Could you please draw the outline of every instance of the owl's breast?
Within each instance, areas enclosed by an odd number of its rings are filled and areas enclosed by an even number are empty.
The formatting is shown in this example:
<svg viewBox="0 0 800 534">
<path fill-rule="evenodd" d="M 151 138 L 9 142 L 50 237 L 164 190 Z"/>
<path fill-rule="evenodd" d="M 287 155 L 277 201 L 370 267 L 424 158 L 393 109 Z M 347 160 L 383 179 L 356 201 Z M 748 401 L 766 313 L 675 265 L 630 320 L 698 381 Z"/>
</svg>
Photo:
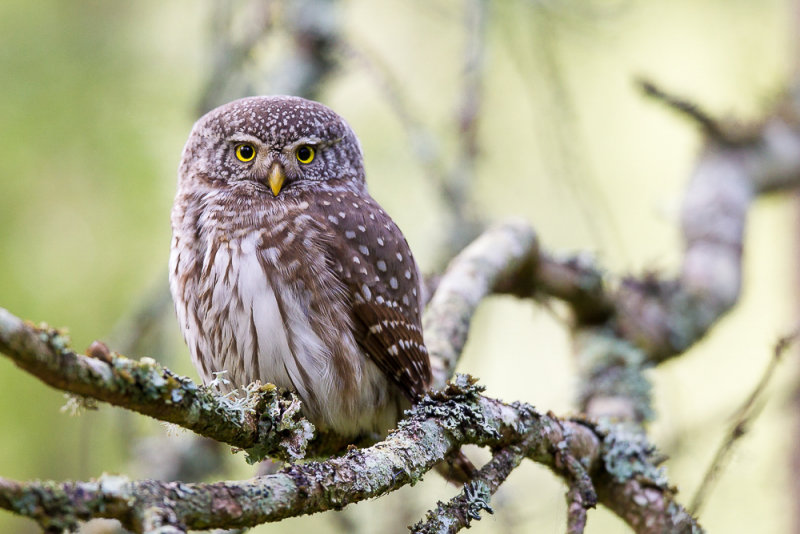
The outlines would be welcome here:
<svg viewBox="0 0 800 534">
<path fill-rule="evenodd" d="M 303 401 L 305 413 L 315 425 L 351 435 L 390 426 L 397 417 L 399 408 L 386 397 L 388 385 L 382 373 L 364 357 L 353 336 L 349 307 L 340 281 L 326 259 L 325 247 L 330 238 L 301 206 L 298 213 L 279 210 L 270 222 L 264 221 L 247 231 L 239 225 L 203 225 L 192 247 L 182 252 L 179 239 L 173 242 L 170 277 L 179 319 L 196 365 L 207 383 L 223 370 L 232 387 L 240 388 L 256 380 L 273 383 L 296 392 Z M 390 412 L 376 427 L 374 412 L 362 409 L 365 403 Z M 202 259 L 192 263 L 185 259 L 189 256 Z"/>
</svg>

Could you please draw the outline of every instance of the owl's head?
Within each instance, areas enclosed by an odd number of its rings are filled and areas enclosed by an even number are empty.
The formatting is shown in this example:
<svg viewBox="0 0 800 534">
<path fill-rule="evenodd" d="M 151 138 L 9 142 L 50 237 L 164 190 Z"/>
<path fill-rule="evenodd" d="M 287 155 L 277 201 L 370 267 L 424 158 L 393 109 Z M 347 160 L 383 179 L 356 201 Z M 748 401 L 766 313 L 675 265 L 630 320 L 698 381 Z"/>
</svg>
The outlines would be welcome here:
<svg viewBox="0 0 800 534">
<path fill-rule="evenodd" d="M 180 183 L 185 186 L 200 181 L 215 184 L 223 183 L 251 188 L 274 195 L 287 194 L 329 181 L 360 189 L 364 187 L 364 171 L 360 145 L 350 126 L 337 114 L 322 104 L 301 98 L 289 96 L 259 96 L 240 99 L 221 106 L 207 113 L 196 122 L 185 147 L 179 171 Z"/>
</svg>

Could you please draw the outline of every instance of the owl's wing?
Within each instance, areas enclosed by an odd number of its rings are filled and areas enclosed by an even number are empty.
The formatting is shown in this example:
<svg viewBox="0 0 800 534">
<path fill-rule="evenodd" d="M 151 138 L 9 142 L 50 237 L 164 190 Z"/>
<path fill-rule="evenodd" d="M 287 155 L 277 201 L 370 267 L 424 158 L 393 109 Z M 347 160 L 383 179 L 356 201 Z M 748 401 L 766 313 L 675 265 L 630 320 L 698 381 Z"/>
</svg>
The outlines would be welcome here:
<svg viewBox="0 0 800 534">
<path fill-rule="evenodd" d="M 331 265 L 349 294 L 352 312 L 351 316 L 355 340 L 365 353 L 408 398 L 413 401 L 423 396 L 430 386 L 431 378 L 430 360 L 423 339 L 420 317 L 421 299 L 418 269 L 404 237 L 390 217 L 368 196 L 347 191 L 333 196 L 331 201 L 324 201 L 319 204 L 336 235 L 331 238 Z"/>
<path fill-rule="evenodd" d="M 377 366 L 397 385 L 410 400 L 414 401 L 422 397 L 430 386 L 431 376 L 429 357 L 423 341 L 421 330 L 417 325 L 410 323 L 406 317 L 396 309 L 364 302 L 355 304 L 354 310 L 355 333 L 356 341 Z"/>
</svg>

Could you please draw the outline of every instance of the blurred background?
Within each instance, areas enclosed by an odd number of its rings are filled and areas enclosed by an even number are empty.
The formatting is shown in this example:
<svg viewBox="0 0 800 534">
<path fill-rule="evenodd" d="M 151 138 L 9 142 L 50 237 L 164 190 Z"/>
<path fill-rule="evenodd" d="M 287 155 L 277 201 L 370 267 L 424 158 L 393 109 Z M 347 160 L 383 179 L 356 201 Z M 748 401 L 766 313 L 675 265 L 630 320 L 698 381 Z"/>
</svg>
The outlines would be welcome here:
<svg viewBox="0 0 800 534">
<path fill-rule="evenodd" d="M 509 0 L 492 2 L 443 0 L 363 0 L 279 2 L 189 0 L 121 2 L 4 0 L 0 10 L 0 305 L 22 318 L 68 328 L 77 351 L 99 338 L 132 357 L 149 356 L 196 379 L 164 293 L 170 236 L 169 217 L 181 149 L 194 120 L 208 108 L 241 95 L 281 92 L 312 95 L 348 119 L 363 143 L 371 192 L 402 227 L 424 271 L 437 272 L 456 246 L 472 235 L 474 224 L 520 215 L 532 223 L 549 252 L 591 254 L 614 277 L 651 270 L 669 275 L 678 267 L 681 251 L 677 210 L 702 139 L 691 125 L 642 95 L 633 81 L 643 76 L 697 103 L 716 116 L 755 121 L 775 103 L 798 70 L 796 5 L 788 0 Z M 796 198 L 777 196 L 757 200 L 748 221 L 741 303 L 689 352 L 650 372 L 658 412 L 649 435 L 670 458 L 665 465 L 683 503 L 688 503 L 736 410 L 767 365 L 774 342 L 796 324 L 797 246 Z M 0 357 L 0 475 L 16 479 L 86 479 L 106 472 L 151 477 L 165 460 L 147 453 L 153 438 L 180 449 L 192 436 L 108 405 L 72 417 L 65 398 Z M 479 308 L 459 370 L 478 376 L 490 395 L 569 415 L 577 388 L 562 308 L 507 298 L 491 298 Z M 768 390 L 761 416 L 738 446 L 700 516 L 709 532 L 791 533 L 796 473 L 791 470 L 798 368 L 792 352 Z M 439 500 L 449 499 L 457 491 L 432 473 L 421 484 L 344 510 L 259 527 L 251 532 L 403 532 Z M 564 486 L 544 468 L 529 462 L 515 471 L 493 500 L 496 513 L 474 524 L 473 532 L 564 532 Z M 220 465 L 191 474 L 209 479 L 252 477 L 253 469 L 225 450 Z M 624 524 L 603 509 L 589 512 L 588 533 L 625 532 Z M 35 524 L 0 511 L 0 532 L 37 532 Z M 114 532 L 113 524 L 86 526 L 86 532 Z M 476 109 L 476 121 L 463 123 L 464 109 Z"/>
</svg>

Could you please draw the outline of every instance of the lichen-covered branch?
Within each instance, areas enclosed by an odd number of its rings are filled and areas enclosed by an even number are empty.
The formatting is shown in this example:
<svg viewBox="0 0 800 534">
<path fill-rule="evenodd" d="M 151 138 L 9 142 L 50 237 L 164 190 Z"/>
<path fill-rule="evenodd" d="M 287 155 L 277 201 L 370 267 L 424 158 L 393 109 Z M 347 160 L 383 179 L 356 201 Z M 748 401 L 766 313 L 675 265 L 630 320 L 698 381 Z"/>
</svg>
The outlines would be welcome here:
<svg viewBox="0 0 800 534">
<path fill-rule="evenodd" d="M 89 355 L 78 354 L 69 348 L 69 341 L 64 333 L 46 326 L 35 326 L 16 317 L 0 307 L 0 352 L 8 356 L 17 365 L 49 385 L 67 392 L 103 401 L 187 428 L 199 434 L 250 451 L 254 461 L 268 454 L 289 459 L 305 455 L 305 446 L 314 428 L 299 415 L 299 401 L 292 395 L 279 392 L 273 385 L 265 385 L 249 391 L 241 400 L 230 400 L 194 383 L 189 379 L 173 373 L 149 358 L 136 361 L 108 351 L 101 344 L 93 344 Z"/>
<path fill-rule="evenodd" d="M 620 443 L 614 429 L 598 429 L 578 421 L 562 421 L 552 416 L 538 413 L 530 406 L 517 403 L 510 405 L 480 395 L 480 390 L 469 377 L 460 376 L 443 390 L 426 398 L 412 409 L 408 416 L 385 441 L 365 449 L 351 449 L 342 457 L 290 466 L 278 473 L 246 481 L 194 484 L 146 480 L 132 481 L 123 477 L 107 476 L 92 482 L 19 482 L 0 478 L 0 507 L 34 519 L 51 532 L 74 527 L 77 522 L 96 517 L 116 518 L 133 531 L 142 532 L 168 527 L 177 532 L 193 529 L 245 527 L 293 516 L 340 508 L 350 503 L 381 495 L 403 485 L 416 482 L 449 452 L 468 442 L 503 450 L 518 444 L 528 457 L 565 476 L 569 470 L 561 463 L 565 454 L 573 457 L 604 486 L 597 489 L 611 496 L 608 503 L 620 507 L 634 506 L 632 502 L 625 503 L 617 488 L 621 485 L 617 478 L 627 472 L 626 482 L 638 481 L 665 503 L 656 516 L 647 518 L 650 524 L 665 524 L 683 513 L 663 481 L 644 478 L 656 468 L 649 465 L 647 449 L 634 442 L 626 449 L 606 444 Z M 492 479 L 487 469 L 476 484 L 499 484 L 503 478 Z M 477 486 L 470 490 L 473 507 L 486 489 Z M 517 462 L 512 454 L 507 471 Z M 627 466 L 623 460 L 626 455 L 633 462 Z M 655 532 L 641 527 L 638 532 Z"/>
<path fill-rule="evenodd" d="M 675 280 L 661 280 L 653 276 L 627 281 L 616 295 L 616 325 L 622 336 L 643 348 L 649 361 L 657 363 L 684 351 L 707 332 L 708 328 L 735 304 L 740 294 L 742 256 L 747 213 L 757 194 L 790 189 L 800 185 L 800 115 L 785 112 L 788 100 L 768 119 L 757 127 L 749 128 L 746 136 L 729 133 L 722 138 L 708 137 L 705 149 L 699 157 L 684 196 L 681 220 L 685 249 L 680 275 Z M 726 140 L 735 137 L 743 139 L 734 145 Z"/>
<path fill-rule="evenodd" d="M 479 520 L 482 510 L 491 514 L 495 513 L 490 504 L 490 498 L 498 489 L 516 467 L 526 458 L 527 448 L 525 442 L 504 447 L 494 453 L 492 459 L 484 465 L 458 495 L 446 503 L 438 502 L 435 509 L 428 511 L 424 519 L 411 527 L 411 531 L 417 534 L 440 534 L 457 532 L 463 528 L 470 528 L 472 520 Z"/>
<path fill-rule="evenodd" d="M 356 500 L 373 497 L 415 481 L 449 452 L 469 442 L 497 449 L 494 460 L 482 470 L 475 484 L 450 506 L 474 518 L 482 496 L 488 497 L 523 458 L 520 454 L 550 467 L 567 481 L 573 531 L 585 522 L 584 509 L 595 504 L 593 484 L 602 483 L 601 501 L 632 522 L 646 519 L 650 509 L 625 499 L 642 497 L 627 484 L 640 479 L 659 517 L 642 524 L 668 524 L 675 513 L 686 514 L 676 502 L 665 480 L 655 481 L 654 468 L 649 468 L 651 450 L 641 436 L 619 438 L 620 432 L 541 415 L 524 404 L 506 405 L 481 396 L 462 381 L 416 405 L 408 421 L 384 442 L 325 462 L 293 467 L 255 482 L 208 485 L 171 484 L 116 479 L 126 506 L 95 483 L 25 484 L 6 481 L 6 507 L 44 522 L 112 516 L 141 531 L 154 515 L 142 510 L 154 510 L 171 525 L 199 528 L 246 526 L 298 514 L 337 508 Z M 87 356 L 70 351 L 62 334 L 46 327 L 34 327 L 3 310 L 0 314 L 0 349 L 26 370 L 55 387 L 132 409 L 248 450 L 254 460 L 269 454 L 291 459 L 302 454 L 309 435 L 309 425 L 298 416 L 296 401 L 266 386 L 252 391 L 239 403 L 219 397 L 151 361 L 135 362 L 94 345 Z M 493 291 L 525 295 L 551 287 L 577 302 L 599 292 L 598 277 L 579 260 L 559 260 L 540 254 L 534 232 L 523 222 L 508 222 L 490 228 L 452 261 L 425 313 L 426 339 L 437 371 L 436 382 L 441 386 L 451 373 L 466 340 L 470 320 L 480 300 Z M 89 500 L 97 506 L 86 511 L 86 503 L 59 513 L 72 491 L 84 497 L 93 491 L 101 493 Z M 344 443 L 325 435 L 314 440 L 314 452 L 342 450 Z M 21 505 L 33 495 L 42 502 L 27 508 Z M 234 509 L 237 517 L 207 512 Z M 588 282 L 570 288 L 575 279 Z M 157 502 L 168 502 L 168 509 L 159 508 Z M 626 458 L 636 462 L 632 468 Z"/>
<path fill-rule="evenodd" d="M 787 99 L 775 113 L 761 124 L 738 130 L 712 119 L 698 108 L 649 85 L 649 93 L 699 123 L 707 136 L 705 149 L 698 159 L 683 201 L 681 224 L 685 248 L 680 274 L 672 278 L 663 278 L 653 273 L 626 278 L 617 287 L 607 288 L 608 284 L 594 283 L 595 291 L 584 291 L 577 300 L 571 291 L 564 292 L 576 311 L 575 340 L 576 354 L 582 376 L 580 400 L 581 411 L 592 416 L 609 416 L 640 422 L 651 418 L 650 384 L 642 375 L 643 370 L 684 352 L 705 335 L 711 326 L 739 300 L 742 275 L 742 255 L 747 212 L 758 194 L 783 190 L 800 186 L 800 114 Z M 577 272 L 592 278 L 590 268 L 584 267 Z"/>
<path fill-rule="evenodd" d="M 451 261 L 423 315 L 423 328 L 426 344 L 430 353 L 435 385 L 440 387 L 453 372 L 466 340 L 472 315 L 482 299 L 492 292 L 515 286 L 517 279 L 532 284 L 532 266 L 538 252 L 538 242 L 530 226 L 520 221 L 510 221 L 489 228 Z"/>
</svg>

